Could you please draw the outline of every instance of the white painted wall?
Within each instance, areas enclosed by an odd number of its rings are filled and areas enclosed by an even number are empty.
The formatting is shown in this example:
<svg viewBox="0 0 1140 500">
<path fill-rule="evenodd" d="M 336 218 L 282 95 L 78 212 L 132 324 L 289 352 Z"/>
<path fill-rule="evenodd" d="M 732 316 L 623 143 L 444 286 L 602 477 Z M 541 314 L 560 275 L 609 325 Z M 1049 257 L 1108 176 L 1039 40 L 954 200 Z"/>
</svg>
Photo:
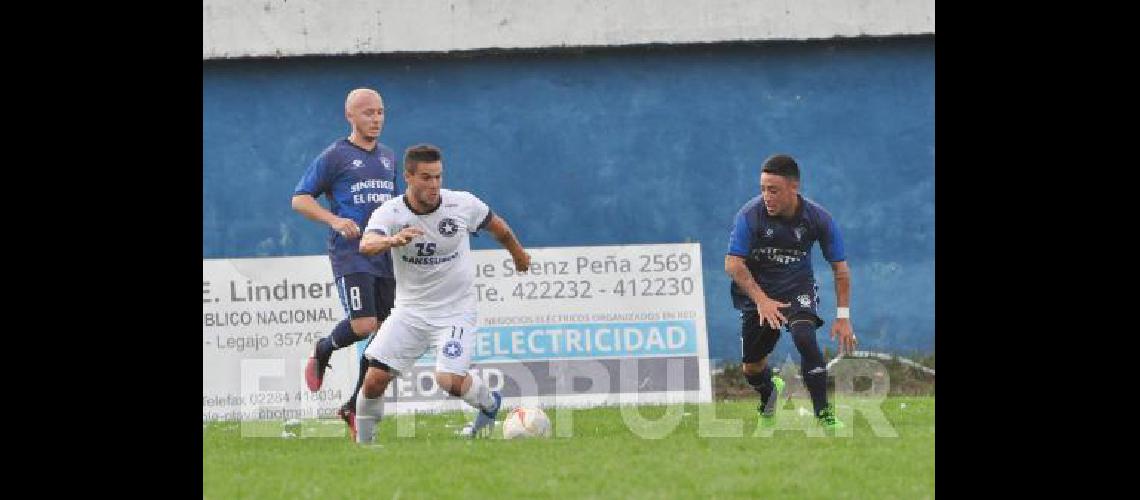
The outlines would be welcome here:
<svg viewBox="0 0 1140 500">
<path fill-rule="evenodd" d="M 674 44 L 732 41 L 797 40 L 845 37 L 934 34 L 935 0 L 203 0 L 203 59 L 215 58 L 415 52 L 440 52 L 499 48 L 536 48 L 570 46 L 615 46 L 654 43 Z"/>
</svg>

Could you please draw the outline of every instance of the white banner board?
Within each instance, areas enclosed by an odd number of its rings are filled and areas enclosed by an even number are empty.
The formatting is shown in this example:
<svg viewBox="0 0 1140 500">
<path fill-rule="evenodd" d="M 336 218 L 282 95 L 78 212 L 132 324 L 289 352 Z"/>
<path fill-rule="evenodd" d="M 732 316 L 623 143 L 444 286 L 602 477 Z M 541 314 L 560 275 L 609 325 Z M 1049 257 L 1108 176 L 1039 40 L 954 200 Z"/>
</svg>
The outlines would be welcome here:
<svg viewBox="0 0 1140 500">
<path fill-rule="evenodd" d="M 472 369 L 503 395 L 506 405 L 572 406 L 712 401 L 699 244 L 653 244 L 643 245 L 542 248 L 528 249 L 533 261 L 527 274 L 516 273 L 506 250 L 474 250 L 479 319 Z M 307 391 L 302 371 L 315 343 L 345 317 L 326 256 L 203 260 L 203 420 L 248 420 L 329 417 L 350 395 L 356 381 L 359 353 L 364 343 L 334 353 L 321 392 Z M 431 375 L 434 364 L 434 345 L 411 371 L 392 383 L 385 397 L 387 413 L 465 409 L 465 405 L 437 388 Z"/>
</svg>

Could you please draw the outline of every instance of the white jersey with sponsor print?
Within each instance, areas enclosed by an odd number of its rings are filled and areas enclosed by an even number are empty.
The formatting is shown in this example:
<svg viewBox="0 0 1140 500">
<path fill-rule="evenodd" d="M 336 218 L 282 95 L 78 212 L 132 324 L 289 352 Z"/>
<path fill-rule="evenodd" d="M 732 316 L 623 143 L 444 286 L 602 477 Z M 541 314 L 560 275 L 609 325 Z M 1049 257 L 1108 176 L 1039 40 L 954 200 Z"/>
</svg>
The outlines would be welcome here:
<svg viewBox="0 0 1140 500">
<path fill-rule="evenodd" d="M 412 211 L 403 195 L 385 202 L 371 214 L 365 231 L 376 231 L 390 236 L 409 226 L 420 229 L 424 235 L 415 237 L 408 245 L 391 249 L 396 288 L 394 308 L 405 308 L 426 319 L 450 317 L 476 312 L 476 297 L 474 291 L 475 266 L 471 256 L 469 235 L 487 223 L 492 215 L 489 207 L 469 192 L 440 189 L 440 206 L 431 213 L 417 214 Z"/>
</svg>

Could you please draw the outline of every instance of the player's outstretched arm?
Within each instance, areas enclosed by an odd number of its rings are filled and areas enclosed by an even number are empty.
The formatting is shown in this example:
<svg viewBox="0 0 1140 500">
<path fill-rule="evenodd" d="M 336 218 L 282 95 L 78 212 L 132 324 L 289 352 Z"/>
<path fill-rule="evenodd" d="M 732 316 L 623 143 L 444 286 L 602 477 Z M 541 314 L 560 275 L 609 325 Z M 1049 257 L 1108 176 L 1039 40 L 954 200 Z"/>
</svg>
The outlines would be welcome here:
<svg viewBox="0 0 1140 500">
<path fill-rule="evenodd" d="M 753 278 L 746 265 L 743 257 L 735 255 L 726 255 L 725 262 L 725 271 L 732 279 L 757 306 L 757 313 L 761 319 L 761 324 L 766 321 L 775 328 L 782 326 L 787 321 L 785 316 L 779 311 L 779 307 L 786 307 L 790 304 L 777 302 L 766 295 Z"/>
<path fill-rule="evenodd" d="M 837 336 L 841 353 L 849 353 L 853 351 L 857 342 L 849 316 L 850 312 L 849 306 L 850 302 L 850 271 L 846 261 L 831 262 L 834 278 L 838 310 L 836 319 L 833 323 L 830 333 L 830 338 L 835 340 Z"/>
<path fill-rule="evenodd" d="M 360 236 L 360 229 L 356 223 L 351 219 L 339 217 L 319 204 L 315 198 L 307 194 L 295 194 L 292 199 L 291 205 L 294 210 L 311 220 L 322 223 L 327 224 L 346 238 L 354 239 Z"/>
<path fill-rule="evenodd" d="M 511 255 L 516 267 L 516 271 L 520 272 L 524 272 L 529 268 L 530 262 L 530 256 L 523 248 L 504 219 L 496 215 L 492 215 L 491 221 L 487 224 L 486 228 L 493 236 Z"/>
<path fill-rule="evenodd" d="M 412 227 L 405 227 L 399 231 L 396 235 L 390 236 L 385 235 L 378 232 L 369 232 L 364 235 L 359 246 L 360 253 L 366 255 L 373 255 L 381 253 L 388 250 L 393 247 L 397 247 L 406 245 L 414 238 L 423 234 L 420 229 Z"/>
</svg>

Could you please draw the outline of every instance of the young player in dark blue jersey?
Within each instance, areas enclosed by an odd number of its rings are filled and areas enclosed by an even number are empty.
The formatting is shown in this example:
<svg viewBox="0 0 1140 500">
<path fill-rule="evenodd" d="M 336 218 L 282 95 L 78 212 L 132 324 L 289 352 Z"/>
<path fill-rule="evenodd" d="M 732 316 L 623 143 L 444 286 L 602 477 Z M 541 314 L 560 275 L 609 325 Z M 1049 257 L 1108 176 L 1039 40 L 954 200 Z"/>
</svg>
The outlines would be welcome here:
<svg viewBox="0 0 1140 500">
<path fill-rule="evenodd" d="M 813 277 L 810 253 L 812 245 L 818 241 L 824 257 L 830 262 L 834 275 L 838 311 L 831 329 L 831 339 L 838 337 L 840 352 L 851 352 L 856 342 L 850 320 L 850 276 L 841 235 L 831 215 L 822 207 L 798 193 L 800 174 L 798 165 L 791 156 L 779 154 L 769 157 L 762 166 L 760 182 L 761 194 L 745 204 L 736 215 L 725 261 L 725 270 L 732 277 L 731 293 L 734 307 L 742 312 L 742 359 L 745 378 L 760 395 L 759 411 L 767 423 L 774 416 L 782 380 L 773 377 L 767 358 L 779 338 L 781 326 L 788 329 L 801 356 L 801 374 L 812 400 L 815 414 L 820 424 L 829 429 L 838 429 L 844 426 L 828 403 L 826 392 L 827 373 L 822 354 L 816 340 L 816 329 L 825 324 L 815 310 L 818 304 L 817 287 Z"/>
<path fill-rule="evenodd" d="M 361 232 L 373 210 L 400 193 L 396 186 L 396 163 L 393 151 L 377 141 L 386 120 L 381 96 L 372 89 L 359 88 L 349 92 L 345 104 L 345 116 L 353 128 L 350 135 L 331 144 L 310 165 L 296 187 L 292 200 L 292 208 L 307 218 L 329 226 L 328 251 L 341 302 L 348 317 L 336 325 L 331 333 L 317 343 L 305 369 L 307 387 L 313 391 L 320 389 L 332 352 L 370 336 L 389 315 L 394 301 L 395 285 L 390 255 L 386 252 L 370 257 L 358 252 Z M 338 410 L 338 415 L 347 423 L 353 441 L 356 433 L 355 417 L 356 399 L 368 365 L 362 358 L 357 384 L 348 401 Z M 323 208 L 315 199 L 324 194 L 330 209 Z"/>
</svg>

